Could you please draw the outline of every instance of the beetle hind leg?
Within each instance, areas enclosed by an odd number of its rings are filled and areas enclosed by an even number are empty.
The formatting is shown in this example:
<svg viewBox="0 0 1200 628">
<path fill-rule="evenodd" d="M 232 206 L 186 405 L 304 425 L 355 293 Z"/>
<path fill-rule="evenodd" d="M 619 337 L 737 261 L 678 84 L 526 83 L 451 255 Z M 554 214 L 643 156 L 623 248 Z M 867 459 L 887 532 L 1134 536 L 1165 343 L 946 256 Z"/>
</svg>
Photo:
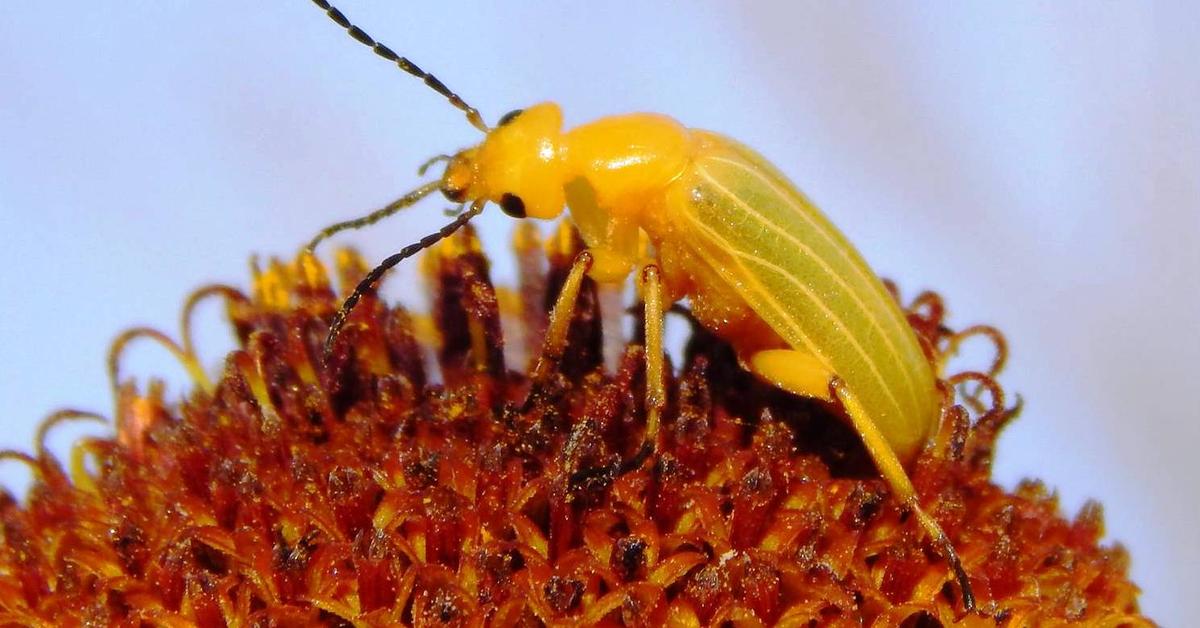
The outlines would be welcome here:
<svg viewBox="0 0 1200 628">
<path fill-rule="evenodd" d="M 814 355 L 794 350 L 766 350 L 752 355 L 749 361 L 752 372 L 780 389 L 802 396 L 840 403 L 849 417 L 851 426 L 858 435 L 880 474 L 906 509 L 913 513 L 922 529 L 929 535 L 942 551 L 953 572 L 962 592 L 963 604 L 967 612 L 975 609 L 975 600 L 969 579 L 949 538 L 934 519 L 921 508 L 916 492 L 898 457 L 878 427 L 841 379 Z"/>
</svg>

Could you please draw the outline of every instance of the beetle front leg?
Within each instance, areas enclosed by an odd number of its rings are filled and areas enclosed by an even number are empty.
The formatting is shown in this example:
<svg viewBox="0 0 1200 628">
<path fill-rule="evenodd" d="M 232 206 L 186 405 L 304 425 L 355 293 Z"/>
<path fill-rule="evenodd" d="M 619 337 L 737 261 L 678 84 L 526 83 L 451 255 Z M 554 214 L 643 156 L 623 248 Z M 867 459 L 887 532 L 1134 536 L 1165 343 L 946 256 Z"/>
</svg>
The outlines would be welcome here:
<svg viewBox="0 0 1200 628">
<path fill-rule="evenodd" d="M 574 316 L 583 280 L 593 263 L 592 255 L 586 249 L 576 257 L 560 290 L 550 314 L 542 350 L 537 360 L 530 378 L 530 389 L 525 402 L 526 407 L 532 404 L 540 393 L 550 375 L 551 371 L 561 359 L 566 347 L 570 326 Z"/>
<path fill-rule="evenodd" d="M 840 377 L 815 356 L 800 350 L 763 350 L 751 356 L 749 362 L 751 371 L 774 386 L 797 395 L 829 401 L 837 400 L 845 411 L 853 428 L 862 442 L 880 474 L 906 509 L 913 513 L 919 524 L 941 549 L 961 588 L 964 606 L 967 611 L 974 611 L 975 601 L 969 579 L 950 540 L 938 523 L 921 508 L 916 492 L 897 455 L 875 423 Z"/>
</svg>

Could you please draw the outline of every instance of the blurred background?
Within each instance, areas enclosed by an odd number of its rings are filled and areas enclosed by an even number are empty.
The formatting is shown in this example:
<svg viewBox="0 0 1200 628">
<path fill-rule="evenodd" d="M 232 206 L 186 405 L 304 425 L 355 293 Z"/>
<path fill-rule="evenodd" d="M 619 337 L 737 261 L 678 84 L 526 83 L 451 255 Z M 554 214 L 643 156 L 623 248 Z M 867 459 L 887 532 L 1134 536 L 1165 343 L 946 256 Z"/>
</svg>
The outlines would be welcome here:
<svg viewBox="0 0 1200 628">
<path fill-rule="evenodd" d="M 1039 477 L 1056 490 L 1069 517 L 1089 498 L 1104 503 L 1110 538 L 1129 547 L 1147 614 L 1166 625 L 1183 625 L 1200 611 L 1191 583 L 1200 564 L 1197 444 L 1200 422 L 1193 382 L 1200 359 L 1200 72 L 1200 9 L 1182 3 L 961 5 L 877 3 L 828 11 L 814 3 L 629 2 L 585 5 L 344 1 L 341 8 L 370 34 L 434 72 L 493 121 L 508 110 L 549 98 L 562 104 L 570 126 L 607 114 L 642 110 L 669 113 L 690 126 L 721 131 L 754 146 L 792 177 L 852 239 L 880 274 L 896 279 L 907 296 L 935 287 L 950 304 L 952 326 L 994 323 L 1010 340 L 1012 359 L 1001 383 L 1026 401 L 1024 413 L 1001 439 L 997 480 L 1010 487 L 1023 477 Z M 179 306 L 192 288 L 212 280 L 246 286 L 249 255 L 290 255 L 321 226 L 381 206 L 419 183 L 414 168 L 427 157 L 474 143 L 480 136 L 442 99 L 358 46 L 308 2 L 252 3 L 225 1 L 203 3 L 9 3 L 0 22 L 0 403 L 4 410 L 0 447 L 29 448 L 37 420 L 58 406 L 111 411 L 103 358 L 113 335 L 130 325 L 150 324 L 176 335 Z M 417 211 L 347 238 L 373 259 L 384 257 L 445 221 L 438 200 Z M 170 397 L 180 394 L 182 370 L 157 347 L 144 344 L 128 353 L 126 373 L 167 375 Z M 232 342 L 215 306 L 201 312 L 200 347 L 213 369 Z M 491 210 L 478 222 L 504 281 L 513 272 L 504 252 L 511 223 Z M 0 468 L 4 485 L 18 490 L 29 479 L 24 469 L 10 463 Z M 411 265 L 389 281 L 391 295 L 419 304 L 404 288 Z M 60 452 L 88 428 L 57 431 L 51 445 Z"/>
</svg>

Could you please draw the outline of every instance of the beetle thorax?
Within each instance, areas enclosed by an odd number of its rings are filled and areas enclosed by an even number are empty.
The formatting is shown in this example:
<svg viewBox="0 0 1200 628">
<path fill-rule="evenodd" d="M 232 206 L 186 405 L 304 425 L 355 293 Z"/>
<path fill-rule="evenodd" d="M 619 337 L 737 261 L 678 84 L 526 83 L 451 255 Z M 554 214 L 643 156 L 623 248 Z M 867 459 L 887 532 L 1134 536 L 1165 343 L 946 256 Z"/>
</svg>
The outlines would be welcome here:
<svg viewBox="0 0 1200 628">
<path fill-rule="evenodd" d="M 603 118 L 574 129 L 564 135 L 562 153 L 567 175 L 566 191 L 572 217 L 585 241 L 596 254 L 596 265 L 592 276 L 602 280 L 618 280 L 630 271 L 640 252 L 640 232 L 644 230 L 653 237 L 657 220 L 661 219 L 663 191 L 687 169 L 689 134 L 687 129 L 671 118 L 662 115 L 638 113 Z"/>
</svg>

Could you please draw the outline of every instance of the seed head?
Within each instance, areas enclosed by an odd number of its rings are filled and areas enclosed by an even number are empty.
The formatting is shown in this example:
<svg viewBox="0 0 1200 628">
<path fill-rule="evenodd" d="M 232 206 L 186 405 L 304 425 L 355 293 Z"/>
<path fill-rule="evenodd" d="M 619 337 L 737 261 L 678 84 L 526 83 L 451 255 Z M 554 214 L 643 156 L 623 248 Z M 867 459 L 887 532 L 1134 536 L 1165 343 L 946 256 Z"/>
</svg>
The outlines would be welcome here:
<svg viewBox="0 0 1200 628">
<path fill-rule="evenodd" d="M 422 262 L 433 307 L 419 315 L 367 295 L 324 360 L 321 348 L 338 300 L 324 266 L 309 254 L 256 271 L 249 294 L 224 286 L 201 289 L 187 304 L 181 343 L 153 330 L 131 330 L 114 345 L 115 434 L 78 442 L 67 469 L 49 452 L 3 454 L 35 467 L 37 478 L 24 503 L 0 495 L 0 625 L 330 626 L 743 625 L 1030 625 L 1074 620 L 1092 625 L 1150 625 L 1137 614 L 1137 589 L 1127 578 L 1128 558 L 1121 546 L 1101 546 L 1101 507 L 1090 503 L 1072 521 L 1061 517 L 1054 496 L 1036 481 L 1008 493 L 989 480 L 997 432 L 1017 413 L 994 380 L 1006 350 L 1000 333 L 986 326 L 951 331 L 939 297 L 926 292 L 907 307 L 908 317 L 940 375 L 946 400 L 939 429 L 910 472 L 924 507 L 952 538 L 979 598 L 980 615 L 963 617 L 945 561 L 888 491 L 836 407 L 787 395 L 744 373 L 728 345 L 694 325 L 677 367 L 669 370 L 663 444 L 653 451 L 643 448 L 644 348 L 619 338 L 621 308 L 588 281 L 563 354 L 544 381 L 529 381 L 545 321 L 579 240 L 567 230 L 553 236 L 546 254 L 528 228 L 518 232 L 519 284 L 511 291 L 494 287 L 476 236 L 468 229 L 435 248 Z M 155 337 L 178 355 L 195 378 L 195 388 L 177 403 L 164 400 L 162 384 L 121 380 L 117 366 L 129 340 Z M 238 344 L 213 382 L 195 360 L 185 318 L 198 300 L 221 296 Z M 990 372 L 946 373 L 948 359 L 971 337 L 994 341 L 998 357 Z M 337 286 L 352 287 L 367 270 L 359 256 L 343 250 L 333 264 Z M 690 324 L 686 311 L 677 311 L 673 324 Z M 47 428 L 73 415 L 52 415 Z"/>
</svg>

